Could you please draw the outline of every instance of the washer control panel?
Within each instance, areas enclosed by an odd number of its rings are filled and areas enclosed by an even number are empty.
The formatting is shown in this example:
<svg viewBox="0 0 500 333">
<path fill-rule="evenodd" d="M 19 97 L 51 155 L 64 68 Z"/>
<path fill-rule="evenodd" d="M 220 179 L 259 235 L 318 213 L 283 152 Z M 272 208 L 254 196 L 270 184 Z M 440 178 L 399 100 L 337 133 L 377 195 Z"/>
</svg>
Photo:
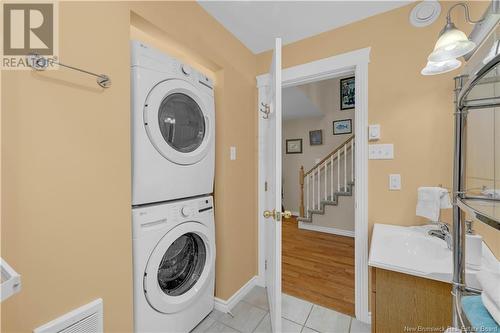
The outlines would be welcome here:
<svg viewBox="0 0 500 333">
<path fill-rule="evenodd" d="M 192 215 L 193 213 L 192 207 L 186 205 L 181 208 L 181 215 L 184 217 L 188 217 Z"/>
<path fill-rule="evenodd" d="M 212 197 L 207 197 L 205 198 L 197 199 L 179 204 L 174 208 L 177 208 L 173 210 L 174 215 L 178 216 L 180 219 L 187 218 L 192 218 L 202 213 L 206 212 L 210 212 L 213 208 L 213 201 Z"/>
<path fill-rule="evenodd" d="M 148 205 L 141 207 L 133 207 L 132 211 L 133 217 L 133 237 L 137 238 L 144 234 L 151 232 L 156 233 L 161 228 L 170 228 L 172 224 L 179 223 L 186 221 L 204 221 L 213 214 L 213 198 L 210 196 L 205 196 L 184 201 L 180 200 L 166 204 Z"/>
<path fill-rule="evenodd" d="M 198 213 L 209 212 L 212 210 L 213 210 L 213 198 L 211 197 L 206 197 L 199 201 L 198 204 L 197 211 Z"/>
</svg>

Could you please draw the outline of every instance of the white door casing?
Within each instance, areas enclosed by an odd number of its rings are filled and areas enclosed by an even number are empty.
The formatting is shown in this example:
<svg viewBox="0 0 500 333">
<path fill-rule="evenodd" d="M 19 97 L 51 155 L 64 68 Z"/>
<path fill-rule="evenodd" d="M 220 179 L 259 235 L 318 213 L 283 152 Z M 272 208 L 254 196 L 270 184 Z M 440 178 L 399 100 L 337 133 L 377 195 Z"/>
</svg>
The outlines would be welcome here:
<svg viewBox="0 0 500 333">
<path fill-rule="evenodd" d="M 281 165 L 281 128 L 282 124 L 281 95 L 282 86 L 281 77 L 281 38 L 275 38 L 275 47 L 269 75 L 270 80 L 264 91 L 264 99 L 263 104 L 268 107 L 270 112 L 266 117 L 263 124 L 263 129 L 265 134 L 263 144 L 263 149 L 265 165 L 265 182 L 267 182 L 267 191 L 264 192 L 263 209 L 260 214 L 265 210 L 277 212 L 277 218 L 267 218 L 264 223 L 265 227 L 265 242 L 266 246 L 265 259 L 265 281 L 270 309 L 270 315 L 272 328 L 273 332 L 281 332 L 281 205 L 282 170 Z"/>
<path fill-rule="evenodd" d="M 282 88 L 299 85 L 354 73 L 356 78 L 355 83 L 356 116 L 354 121 L 355 133 L 355 173 L 356 189 L 354 193 L 355 207 L 355 314 L 357 319 L 367 323 L 371 322 L 368 305 L 369 300 L 368 281 L 368 65 L 370 61 L 370 55 L 371 47 L 365 48 L 326 58 L 287 68 L 282 71 Z M 258 230 L 259 240 L 258 268 L 259 272 L 259 284 L 263 285 L 267 282 L 265 278 L 265 257 L 267 249 L 266 232 L 266 222 L 261 213 L 266 206 L 265 200 L 266 196 L 265 186 L 267 166 L 265 148 L 267 143 L 265 136 L 267 132 L 266 124 L 267 120 L 262 119 L 262 113 L 258 111 L 259 123 L 259 178 L 259 226 Z M 265 91 L 271 83 L 270 73 L 257 76 L 257 86 L 259 90 L 259 98 L 258 105 L 266 101 Z"/>
</svg>

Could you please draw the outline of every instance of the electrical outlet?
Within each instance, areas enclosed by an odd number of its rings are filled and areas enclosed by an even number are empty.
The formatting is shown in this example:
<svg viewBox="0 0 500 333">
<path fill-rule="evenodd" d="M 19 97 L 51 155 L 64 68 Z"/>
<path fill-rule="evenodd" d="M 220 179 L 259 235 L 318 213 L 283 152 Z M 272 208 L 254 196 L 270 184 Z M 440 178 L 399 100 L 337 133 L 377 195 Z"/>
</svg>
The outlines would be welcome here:
<svg viewBox="0 0 500 333">
<path fill-rule="evenodd" d="M 236 160 L 236 148 L 235 146 L 231 146 L 230 149 L 230 160 Z"/>
<path fill-rule="evenodd" d="M 401 190 L 401 175 L 399 174 L 390 174 L 389 177 L 389 190 Z"/>
</svg>

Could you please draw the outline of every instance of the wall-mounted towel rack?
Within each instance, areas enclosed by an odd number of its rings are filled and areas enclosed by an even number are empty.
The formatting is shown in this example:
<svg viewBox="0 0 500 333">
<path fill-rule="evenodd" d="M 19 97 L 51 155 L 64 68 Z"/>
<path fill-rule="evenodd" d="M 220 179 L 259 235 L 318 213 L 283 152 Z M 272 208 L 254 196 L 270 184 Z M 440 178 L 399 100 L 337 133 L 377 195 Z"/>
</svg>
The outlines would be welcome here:
<svg viewBox="0 0 500 333">
<path fill-rule="evenodd" d="M 96 77 L 97 84 L 103 88 L 109 88 L 111 85 L 111 80 L 109 76 L 104 74 L 98 74 L 69 65 L 67 65 L 50 58 L 44 57 L 38 54 L 30 54 L 27 58 L 27 62 L 29 66 L 38 71 L 42 71 L 46 69 L 51 65 L 58 65 L 70 69 L 74 70 Z"/>
</svg>

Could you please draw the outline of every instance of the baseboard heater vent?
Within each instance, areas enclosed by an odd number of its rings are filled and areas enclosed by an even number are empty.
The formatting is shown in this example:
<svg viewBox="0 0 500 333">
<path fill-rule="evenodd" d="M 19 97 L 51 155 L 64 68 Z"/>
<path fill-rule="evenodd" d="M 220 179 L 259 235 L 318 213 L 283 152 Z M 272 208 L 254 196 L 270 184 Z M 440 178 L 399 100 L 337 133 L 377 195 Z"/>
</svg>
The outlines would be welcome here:
<svg viewBox="0 0 500 333">
<path fill-rule="evenodd" d="M 102 299 L 98 299 L 70 312 L 56 319 L 33 330 L 33 333 L 103 333 L 103 303 Z"/>
</svg>

